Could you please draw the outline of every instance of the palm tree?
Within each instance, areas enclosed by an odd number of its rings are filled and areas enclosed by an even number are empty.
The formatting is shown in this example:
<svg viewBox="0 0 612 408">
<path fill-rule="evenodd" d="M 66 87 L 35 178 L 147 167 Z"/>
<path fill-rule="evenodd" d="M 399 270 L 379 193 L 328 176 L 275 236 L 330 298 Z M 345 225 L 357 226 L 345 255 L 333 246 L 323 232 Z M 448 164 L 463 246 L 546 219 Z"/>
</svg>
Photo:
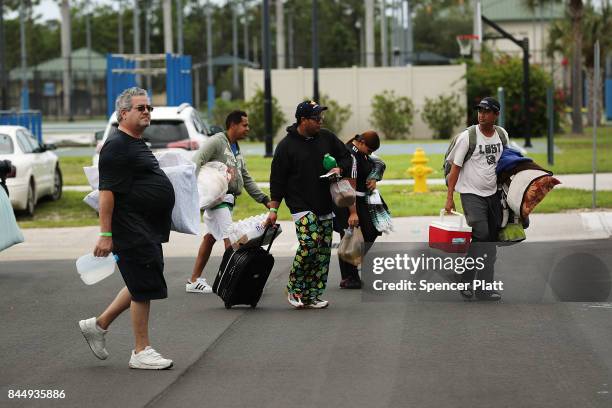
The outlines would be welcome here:
<svg viewBox="0 0 612 408">
<path fill-rule="evenodd" d="M 599 11 L 595 10 L 593 6 L 589 4 L 584 8 L 584 12 L 581 23 L 581 30 L 583 37 L 582 52 L 583 60 L 582 65 L 586 71 L 586 75 L 589 84 L 594 84 L 595 69 L 594 64 L 594 43 L 599 40 L 600 44 L 601 55 L 605 56 L 608 51 L 612 49 L 612 8 L 609 0 L 604 0 Z M 549 43 L 547 46 L 547 53 L 551 58 L 556 52 L 563 53 L 569 48 L 569 45 L 573 43 L 571 21 L 562 20 L 556 22 L 551 26 L 549 38 Z M 589 113 L 587 117 L 587 124 L 592 126 L 593 110 L 593 96 L 594 88 L 590 85 L 587 103 Z M 601 109 L 598 109 L 597 116 L 601 116 Z M 603 83 L 600 81 L 602 87 L 599 91 L 603 91 Z"/>
<path fill-rule="evenodd" d="M 582 0 L 568 0 L 567 5 L 571 23 L 572 45 L 572 53 L 571 64 L 572 62 L 571 77 L 572 111 L 572 133 L 577 134 L 583 134 L 583 129 L 582 116 L 581 112 L 582 106 L 582 58 L 583 42 L 582 21 L 584 13 L 584 5 Z M 527 6 L 533 9 L 541 5 L 553 3 L 559 3 L 564 0 L 523 0 Z"/>
</svg>

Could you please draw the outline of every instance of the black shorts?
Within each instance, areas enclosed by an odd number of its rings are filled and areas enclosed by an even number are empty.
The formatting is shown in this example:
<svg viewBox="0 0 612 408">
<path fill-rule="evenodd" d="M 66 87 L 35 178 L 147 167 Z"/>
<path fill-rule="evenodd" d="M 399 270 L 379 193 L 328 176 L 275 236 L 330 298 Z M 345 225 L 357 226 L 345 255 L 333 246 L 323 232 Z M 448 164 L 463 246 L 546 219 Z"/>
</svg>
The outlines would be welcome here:
<svg viewBox="0 0 612 408">
<path fill-rule="evenodd" d="M 163 274 L 164 264 L 162 247 L 161 244 L 146 244 L 136 247 L 115 251 L 115 254 L 120 258 L 117 262 L 118 267 L 126 285 L 134 301 L 142 301 L 167 298 L 167 286 Z"/>
</svg>

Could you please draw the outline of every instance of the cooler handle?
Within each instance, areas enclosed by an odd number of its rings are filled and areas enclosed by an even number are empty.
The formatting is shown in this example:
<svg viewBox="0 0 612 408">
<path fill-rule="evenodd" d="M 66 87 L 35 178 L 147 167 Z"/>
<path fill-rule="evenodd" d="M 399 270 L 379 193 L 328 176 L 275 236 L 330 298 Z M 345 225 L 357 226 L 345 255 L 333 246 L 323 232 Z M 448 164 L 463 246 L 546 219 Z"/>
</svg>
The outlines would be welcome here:
<svg viewBox="0 0 612 408">
<path fill-rule="evenodd" d="M 451 214 L 459 216 L 460 218 L 459 228 L 463 228 L 464 220 L 467 225 L 467 220 L 466 222 L 465 217 L 462 213 L 460 213 L 454 210 L 451 210 Z M 440 217 L 442 224 L 444 221 L 444 217 L 446 212 L 445 209 L 441 209 L 440 212 Z"/>
</svg>

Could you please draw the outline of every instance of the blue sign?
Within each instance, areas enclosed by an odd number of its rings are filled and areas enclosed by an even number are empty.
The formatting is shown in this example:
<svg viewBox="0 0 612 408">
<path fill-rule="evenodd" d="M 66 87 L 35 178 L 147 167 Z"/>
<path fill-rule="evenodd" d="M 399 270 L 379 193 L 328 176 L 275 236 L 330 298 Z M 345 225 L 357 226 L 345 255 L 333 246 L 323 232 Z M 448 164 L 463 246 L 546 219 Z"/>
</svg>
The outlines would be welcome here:
<svg viewBox="0 0 612 408">
<path fill-rule="evenodd" d="M 45 82 L 44 84 L 43 91 L 43 95 L 46 96 L 55 96 L 56 94 L 56 87 L 54 82 Z"/>
</svg>

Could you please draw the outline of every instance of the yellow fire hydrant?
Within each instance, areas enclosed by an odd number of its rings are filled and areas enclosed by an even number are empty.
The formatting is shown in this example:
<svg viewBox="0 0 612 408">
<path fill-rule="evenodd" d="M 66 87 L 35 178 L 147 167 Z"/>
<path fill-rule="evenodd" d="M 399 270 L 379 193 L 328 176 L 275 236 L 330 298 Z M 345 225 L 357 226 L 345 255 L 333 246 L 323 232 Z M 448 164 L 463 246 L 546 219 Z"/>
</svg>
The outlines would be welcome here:
<svg viewBox="0 0 612 408">
<path fill-rule="evenodd" d="M 418 193 L 428 192 L 427 183 L 426 184 L 427 176 L 434 170 L 426 165 L 429 160 L 426 156 L 424 150 L 421 148 L 417 148 L 411 160 L 412 165 L 407 171 L 415 180 L 413 192 Z"/>
</svg>

